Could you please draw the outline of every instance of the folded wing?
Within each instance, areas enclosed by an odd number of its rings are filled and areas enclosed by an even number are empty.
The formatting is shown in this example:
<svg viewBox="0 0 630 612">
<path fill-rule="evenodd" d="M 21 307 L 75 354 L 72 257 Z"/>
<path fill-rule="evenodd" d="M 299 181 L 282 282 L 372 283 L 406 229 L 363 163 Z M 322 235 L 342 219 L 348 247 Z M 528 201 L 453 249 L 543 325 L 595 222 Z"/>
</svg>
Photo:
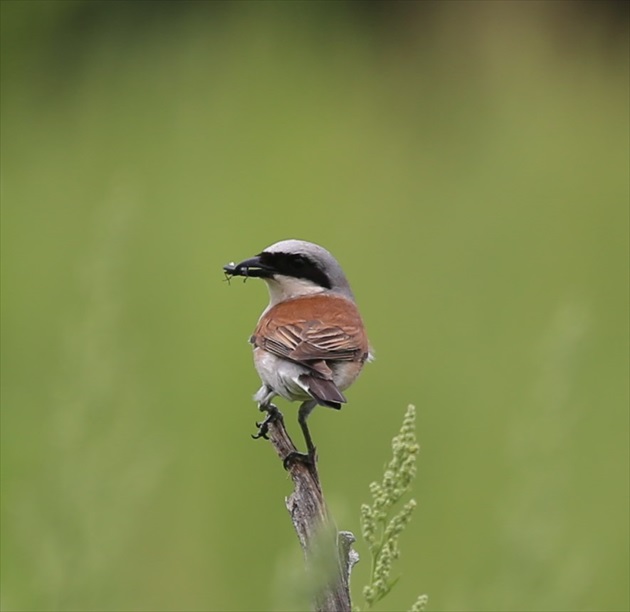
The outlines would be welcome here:
<svg viewBox="0 0 630 612">
<path fill-rule="evenodd" d="M 265 313 L 261 319 L 251 339 L 252 344 L 284 358 L 307 365 L 316 360 L 346 361 L 365 360 L 368 354 L 368 342 L 359 313 L 354 303 L 341 297 L 323 296 L 312 296 L 286 301 L 278 304 Z"/>
</svg>

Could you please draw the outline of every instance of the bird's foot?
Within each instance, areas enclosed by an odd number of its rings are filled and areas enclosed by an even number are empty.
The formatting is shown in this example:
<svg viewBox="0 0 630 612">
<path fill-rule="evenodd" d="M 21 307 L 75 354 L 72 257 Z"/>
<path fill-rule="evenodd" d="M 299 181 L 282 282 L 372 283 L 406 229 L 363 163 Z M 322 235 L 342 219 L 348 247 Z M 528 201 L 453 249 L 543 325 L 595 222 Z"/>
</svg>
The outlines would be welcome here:
<svg viewBox="0 0 630 612">
<path fill-rule="evenodd" d="M 256 435 L 251 434 L 253 439 L 263 438 L 269 440 L 268 435 L 269 425 L 274 422 L 282 419 L 282 414 L 274 404 L 265 405 L 261 404 L 258 409 L 268 414 L 262 422 L 256 422 L 256 426 L 258 427 L 258 431 Z"/>
<path fill-rule="evenodd" d="M 296 462 L 302 463 L 310 469 L 312 470 L 316 469 L 317 457 L 316 447 L 309 449 L 308 453 L 302 453 L 298 451 L 290 452 L 283 460 L 283 467 L 288 470 L 290 466 Z"/>
</svg>

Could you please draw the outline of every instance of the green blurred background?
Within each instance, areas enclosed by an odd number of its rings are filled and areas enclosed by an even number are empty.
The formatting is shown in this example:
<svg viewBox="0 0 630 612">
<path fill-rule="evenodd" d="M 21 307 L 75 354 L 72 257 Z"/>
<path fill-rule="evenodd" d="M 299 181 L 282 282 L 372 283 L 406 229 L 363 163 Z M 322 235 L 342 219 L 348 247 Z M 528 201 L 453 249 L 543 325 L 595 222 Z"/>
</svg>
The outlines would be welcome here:
<svg viewBox="0 0 630 612">
<path fill-rule="evenodd" d="M 321 410 L 311 418 L 326 495 L 340 527 L 358 533 L 359 504 L 368 500 L 368 482 L 379 477 L 408 402 L 417 405 L 421 452 L 414 494 L 420 505 L 402 542 L 401 581 L 379 610 L 405 610 L 423 591 L 430 595 L 430 610 L 629 610 L 628 270 L 629 132 L 627 3 L 535 2 L 230 2 L 18 2 L 2 0 L 2 610 L 290 610 L 300 553 L 283 501 L 291 486 L 270 446 L 250 439 L 258 414 L 251 397 L 259 385 L 246 341 L 267 298 L 262 282 L 224 284 L 221 265 L 250 256 L 277 240 L 295 236 L 325 245 L 339 258 L 351 280 L 378 356 L 349 393 L 349 405 L 339 413 Z M 352 575 L 356 604 L 369 570 L 367 550 L 359 545 L 363 560 Z M 297 440 L 295 405 L 281 404 Z"/>
</svg>

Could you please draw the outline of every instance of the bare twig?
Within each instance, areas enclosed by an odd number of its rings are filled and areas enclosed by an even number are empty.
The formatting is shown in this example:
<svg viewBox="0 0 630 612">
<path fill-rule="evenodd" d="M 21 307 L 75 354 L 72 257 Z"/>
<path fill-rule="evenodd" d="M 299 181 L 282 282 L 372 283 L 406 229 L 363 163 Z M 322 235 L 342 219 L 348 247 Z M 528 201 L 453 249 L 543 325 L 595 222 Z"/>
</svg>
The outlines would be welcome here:
<svg viewBox="0 0 630 612">
<path fill-rule="evenodd" d="M 314 596 L 314 608 L 319 612 L 351 612 L 351 604 L 349 581 L 351 569 L 358 560 L 358 554 L 351 548 L 355 538 L 351 532 L 337 532 L 334 522 L 326 506 L 316 466 L 311 466 L 299 461 L 291 461 L 287 467 L 294 484 L 294 491 L 286 498 L 285 502 L 304 552 L 308 571 L 315 572 L 317 564 L 321 565 L 322 552 L 328 559 L 332 559 L 325 577 L 320 576 L 317 592 Z M 282 417 L 269 424 L 268 437 L 280 459 L 284 460 L 289 454 L 297 450 L 286 430 Z"/>
</svg>

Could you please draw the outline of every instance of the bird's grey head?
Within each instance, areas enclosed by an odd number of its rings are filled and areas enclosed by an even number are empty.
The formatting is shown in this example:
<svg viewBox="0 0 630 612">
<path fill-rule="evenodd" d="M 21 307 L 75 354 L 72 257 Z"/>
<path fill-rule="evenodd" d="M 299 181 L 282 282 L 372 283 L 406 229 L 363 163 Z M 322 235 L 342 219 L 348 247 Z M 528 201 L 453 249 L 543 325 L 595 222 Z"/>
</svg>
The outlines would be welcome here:
<svg viewBox="0 0 630 612">
<path fill-rule="evenodd" d="M 354 301 L 354 297 L 342 268 L 330 252 L 317 244 L 300 240 L 291 239 L 278 242 L 266 248 L 255 257 L 244 261 L 236 265 L 230 264 L 223 268 L 228 274 L 263 278 L 269 286 L 271 301 L 271 305 L 287 299 L 315 293 L 329 292 L 337 293 Z"/>
</svg>

